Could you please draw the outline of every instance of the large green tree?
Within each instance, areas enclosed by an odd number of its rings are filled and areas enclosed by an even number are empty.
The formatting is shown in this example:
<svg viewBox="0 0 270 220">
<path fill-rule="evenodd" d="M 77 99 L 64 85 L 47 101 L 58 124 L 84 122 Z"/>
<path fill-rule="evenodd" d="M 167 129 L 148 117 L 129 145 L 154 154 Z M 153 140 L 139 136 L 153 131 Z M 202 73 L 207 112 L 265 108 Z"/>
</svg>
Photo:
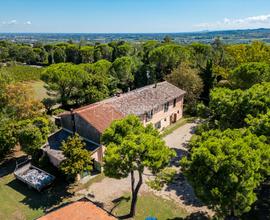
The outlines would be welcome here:
<svg viewBox="0 0 270 220">
<path fill-rule="evenodd" d="M 193 187 L 197 196 L 220 216 L 230 219 L 234 219 L 249 211 L 252 205 L 257 199 L 255 190 L 257 189 L 269 173 L 270 149 L 265 137 L 258 137 L 250 132 L 243 130 L 232 130 L 228 129 L 223 132 L 215 130 L 205 133 L 193 140 L 190 144 L 192 148 L 190 156 L 184 157 L 181 161 L 184 174 Z"/>
<path fill-rule="evenodd" d="M 2 161 L 12 150 L 16 145 L 17 143 L 17 139 L 15 134 L 14 133 L 14 123 L 9 120 L 0 113 L 0 124 L 1 122 L 0 131 L 0 160 Z"/>
<path fill-rule="evenodd" d="M 249 114 L 254 117 L 256 117 L 260 114 L 265 114 L 269 110 L 270 102 L 270 83 L 263 83 L 261 84 L 256 84 L 250 88 L 244 91 L 239 89 L 235 90 L 231 90 L 226 88 L 217 88 L 212 91 L 211 96 L 211 100 L 209 105 L 211 112 L 211 119 L 217 121 L 222 128 L 235 127 L 241 127 L 246 126 L 245 119 Z"/>
<path fill-rule="evenodd" d="M 42 78 L 47 84 L 47 89 L 53 93 L 59 95 L 61 104 L 64 106 L 68 106 L 68 104 L 74 104 L 77 100 L 73 97 L 78 97 L 78 95 L 83 88 L 83 84 L 86 79 L 88 78 L 89 74 L 81 68 L 78 66 L 72 64 L 66 63 L 61 63 L 59 64 L 55 64 L 50 66 L 45 70 L 43 76 L 42 74 Z"/>
<path fill-rule="evenodd" d="M 93 167 L 92 166 L 92 162 L 91 153 L 86 149 L 85 148 L 85 144 L 78 134 L 73 135 L 75 136 L 70 137 L 65 141 L 62 144 L 61 149 L 63 152 L 64 157 L 65 155 L 65 159 L 61 162 L 60 167 L 63 173 L 72 177 L 76 177 L 84 171 L 91 171 Z"/>
<path fill-rule="evenodd" d="M 171 74 L 166 77 L 166 80 L 173 84 L 181 89 L 185 90 L 187 93 L 185 96 L 185 100 L 188 105 L 191 111 L 195 106 L 197 102 L 203 89 L 203 82 L 198 73 L 197 69 L 194 69 L 190 67 L 187 63 L 181 63 L 177 68 L 173 70 Z"/>
<path fill-rule="evenodd" d="M 179 45 L 171 44 L 166 44 L 155 48 L 149 52 L 149 61 L 150 65 L 155 73 L 156 73 L 155 80 L 159 81 L 163 79 L 165 75 L 169 74 L 175 68 L 182 62 L 186 60 L 187 60 L 189 54 L 187 50 L 183 47 Z"/>
<path fill-rule="evenodd" d="M 125 90 L 133 85 L 134 77 L 134 76 L 137 71 L 139 67 L 140 63 L 135 57 L 124 56 L 119 58 L 118 58 L 113 62 L 111 71 L 113 76 L 117 79 L 118 79 L 119 85 L 119 87 Z"/>
<path fill-rule="evenodd" d="M 246 63 L 239 66 L 235 69 L 232 72 L 230 79 L 232 83 L 234 88 L 247 89 L 254 85 L 255 84 L 263 82 L 269 82 L 270 80 L 270 67 L 268 64 L 257 62 L 253 62 L 251 63 Z"/>
<path fill-rule="evenodd" d="M 135 213 L 138 193 L 143 182 L 143 174 L 146 168 L 155 174 L 167 165 L 174 154 L 174 152 L 167 147 L 157 131 L 149 124 L 146 128 L 136 116 L 131 115 L 121 120 L 114 121 L 109 128 L 107 128 L 102 136 L 102 142 L 106 147 L 104 159 L 104 171 L 106 176 L 119 179 L 122 178 L 127 178 L 130 174 L 131 182 L 131 193 L 132 195 L 130 212 L 128 216 L 133 217 Z M 138 175 L 137 185 L 135 182 L 136 178 L 136 172 Z"/>
</svg>

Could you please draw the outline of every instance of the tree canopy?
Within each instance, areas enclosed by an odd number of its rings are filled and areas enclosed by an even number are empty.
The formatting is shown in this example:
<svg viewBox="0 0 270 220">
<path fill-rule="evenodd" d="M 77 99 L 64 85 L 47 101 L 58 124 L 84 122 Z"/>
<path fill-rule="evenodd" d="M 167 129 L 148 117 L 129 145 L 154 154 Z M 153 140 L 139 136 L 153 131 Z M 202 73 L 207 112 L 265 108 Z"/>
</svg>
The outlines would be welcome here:
<svg viewBox="0 0 270 220">
<path fill-rule="evenodd" d="M 85 144 L 78 134 L 73 135 L 75 136 L 69 137 L 66 142 L 65 140 L 62 144 L 61 149 L 63 152 L 64 157 L 65 155 L 65 159 L 61 162 L 60 167 L 63 173 L 74 178 L 76 175 L 80 174 L 85 171 L 91 171 L 93 167 L 92 168 L 92 164 L 91 153 L 86 149 L 85 148 Z"/>
<path fill-rule="evenodd" d="M 114 121 L 109 128 L 107 128 L 102 136 L 102 142 L 106 147 L 104 159 L 104 172 L 106 176 L 119 179 L 127 177 L 131 174 L 131 179 L 132 185 L 131 189 L 132 193 L 132 199 L 130 212 L 130 216 L 134 217 L 138 193 L 143 181 L 143 171 L 147 168 L 154 173 L 156 173 L 165 167 L 170 161 L 171 157 L 175 155 L 174 152 L 167 147 L 157 131 L 150 125 L 144 127 L 140 121 L 140 119 L 135 116 L 131 115 L 121 120 Z M 138 172 L 138 182 L 135 186 L 135 172 Z"/>
<path fill-rule="evenodd" d="M 250 132 L 243 130 L 229 130 L 222 131 L 214 130 L 204 133 L 200 136 L 191 142 L 191 155 L 182 159 L 181 163 L 183 167 L 184 173 L 193 187 L 197 196 L 204 202 L 216 211 L 220 215 L 224 217 L 229 216 L 233 217 L 240 216 L 251 209 L 251 205 L 256 201 L 256 193 L 255 191 L 266 177 L 265 171 L 269 170 L 270 149 L 265 137 L 258 137 Z"/>
<path fill-rule="evenodd" d="M 257 62 L 258 63 L 254 62 L 250 63 L 246 63 L 239 66 L 235 69 L 233 71 L 230 77 L 234 88 L 247 89 L 251 87 L 255 84 L 263 82 L 269 82 L 270 80 L 270 68 L 268 64 Z"/>
</svg>

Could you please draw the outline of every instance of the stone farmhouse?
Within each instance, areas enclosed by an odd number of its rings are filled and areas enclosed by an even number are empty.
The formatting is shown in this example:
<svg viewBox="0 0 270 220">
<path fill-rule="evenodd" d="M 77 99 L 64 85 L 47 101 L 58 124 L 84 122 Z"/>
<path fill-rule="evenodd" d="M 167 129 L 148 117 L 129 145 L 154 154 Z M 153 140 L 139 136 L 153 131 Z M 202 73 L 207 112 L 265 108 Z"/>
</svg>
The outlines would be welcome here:
<svg viewBox="0 0 270 220">
<path fill-rule="evenodd" d="M 60 114 L 56 122 L 61 126 L 60 130 L 48 137 L 48 143 L 43 147 L 43 151 L 46 152 L 49 157 L 51 162 L 57 167 L 64 158 L 64 157 L 60 149 L 61 143 L 74 133 L 78 133 L 86 143 L 86 148 L 92 152 L 92 157 L 96 164 L 101 164 L 105 148 L 100 143 L 100 139 L 102 134 L 110 125 L 114 120 L 120 119 L 131 114 L 137 115 L 141 120 L 144 125 L 151 123 L 153 124 L 155 128 L 161 131 L 171 124 L 182 118 L 183 112 L 183 104 L 185 92 L 177 87 L 165 81 L 163 82 L 146 86 L 123 94 L 119 94 L 115 96 L 96 103 L 91 104 L 71 111 Z"/>
</svg>

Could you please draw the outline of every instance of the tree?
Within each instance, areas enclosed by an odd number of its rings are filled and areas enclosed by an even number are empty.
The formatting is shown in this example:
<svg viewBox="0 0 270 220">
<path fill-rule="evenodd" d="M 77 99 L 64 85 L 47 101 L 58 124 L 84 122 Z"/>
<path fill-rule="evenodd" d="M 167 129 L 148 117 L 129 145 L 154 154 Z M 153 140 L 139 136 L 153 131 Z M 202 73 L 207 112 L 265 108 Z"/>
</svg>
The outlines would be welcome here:
<svg viewBox="0 0 270 220">
<path fill-rule="evenodd" d="M 165 43 L 172 43 L 173 40 L 171 36 L 167 35 L 164 37 L 162 42 Z"/>
<path fill-rule="evenodd" d="M 100 44 L 96 46 L 95 45 L 94 56 L 95 62 L 102 59 L 105 59 L 109 61 L 112 61 L 113 50 L 114 49 L 109 46 L 110 45 L 104 44 Z"/>
<path fill-rule="evenodd" d="M 61 63 L 66 61 L 66 53 L 64 48 L 59 46 L 55 46 L 53 49 L 53 57 L 54 63 Z"/>
<path fill-rule="evenodd" d="M 238 128 L 246 126 L 245 118 L 250 114 L 251 116 L 256 117 L 261 114 L 266 114 L 269 109 L 270 103 L 270 83 L 264 83 L 260 84 L 256 84 L 250 88 L 244 91 L 239 89 L 235 90 L 231 90 L 226 88 L 216 88 L 211 92 L 211 96 L 209 106 L 211 113 L 211 120 L 218 122 L 221 129 L 228 128 Z"/>
<path fill-rule="evenodd" d="M 9 56 L 9 53 L 8 48 L 1 46 L 0 47 L 0 61 L 6 61 Z"/>
<path fill-rule="evenodd" d="M 102 142 L 106 147 L 104 159 L 104 171 L 106 176 L 119 179 L 128 177 L 130 174 L 131 180 L 131 190 L 132 196 L 129 217 L 133 217 L 135 213 L 138 193 L 143 182 L 143 173 L 146 167 L 155 174 L 165 167 L 169 162 L 171 158 L 175 155 L 175 152 L 169 149 L 161 138 L 157 130 L 151 125 L 144 127 L 140 121 L 136 116 L 131 115 L 121 120 L 115 121 L 107 128 L 102 136 Z M 136 180 L 135 172 L 138 172 L 138 181 L 135 185 L 135 178 Z"/>
<path fill-rule="evenodd" d="M 185 90 L 188 93 L 185 95 L 185 99 L 189 107 L 193 108 L 198 100 L 203 89 L 203 84 L 202 80 L 198 74 L 198 72 L 196 69 L 192 69 L 187 63 L 181 63 L 177 68 L 173 70 L 171 74 L 166 77 L 166 80 L 173 84 L 181 89 Z"/>
<path fill-rule="evenodd" d="M 8 84 L 5 89 L 4 92 L 3 96 L 3 101 L 5 110 L 11 118 L 18 119 L 25 119 L 34 117 L 42 115 L 42 111 L 43 105 L 38 101 L 34 99 L 32 94 L 33 94 L 32 90 L 26 85 L 22 83 L 17 83 L 15 84 Z"/>
<path fill-rule="evenodd" d="M 77 133 L 74 136 L 70 137 L 65 141 L 62 144 L 61 149 L 65 158 L 61 163 L 60 166 L 61 171 L 67 175 L 69 175 L 74 178 L 80 174 L 84 171 L 91 171 L 92 169 L 92 164 L 93 164 L 90 152 L 86 149 L 85 148 L 85 144 Z"/>
<path fill-rule="evenodd" d="M 206 67 L 208 59 L 209 61 L 212 57 L 212 55 L 211 46 L 206 44 L 198 43 L 192 43 L 190 46 L 191 54 L 190 61 L 193 66 L 193 67 L 197 68 L 201 71 L 203 71 Z"/>
<path fill-rule="evenodd" d="M 60 101 L 64 107 L 68 106 L 69 103 L 73 104 L 77 102 L 78 94 L 80 94 L 83 89 L 83 84 L 85 80 L 89 77 L 88 73 L 78 66 L 68 63 L 62 63 L 58 64 L 55 64 L 48 67 L 44 72 L 42 76 L 43 81 L 47 82 L 47 86 L 48 90 L 58 94 L 60 97 Z"/>
<path fill-rule="evenodd" d="M 34 52 L 32 48 L 28 46 L 21 46 L 18 48 L 18 52 L 16 60 L 22 62 L 26 63 L 27 64 L 35 64 L 37 60 L 37 56 Z"/>
<path fill-rule="evenodd" d="M 5 157 L 5 156 L 9 154 L 14 147 L 15 147 L 17 143 L 17 139 L 15 135 L 14 134 L 14 123 L 13 123 L 6 118 L 0 116 L 0 124 L 1 122 L 0 131 L 0 160 L 2 161 Z"/>
<path fill-rule="evenodd" d="M 82 63 L 93 63 L 94 61 L 94 47 L 92 46 L 84 46 L 80 48 L 81 60 L 82 58 Z"/>
<path fill-rule="evenodd" d="M 41 145 L 45 144 L 45 140 L 43 137 L 41 132 L 38 127 L 37 127 L 30 123 L 28 124 L 24 123 L 24 125 L 18 132 L 18 139 L 22 150 L 26 153 L 35 157 L 38 152 L 38 150 L 43 146 Z"/>
<path fill-rule="evenodd" d="M 265 114 L 261 114 L 256 117 L 254 117 L 250 115 L 249 114 L 245 120 L 245 121 L 249 127 L 247 128 L 253 133 L 260 136 L 260 135 L 264 135 L 265 136 L 268 138 L 268 142 L 270 142 L 270 110 Z"/>
<path fill-rule="evenodd" d="M 36 118 L 24 120 L 19 121 L 16 125 L 15 130 L 16 135 L 18 139 L 18 141 L 23 151 L 37 159 L 36 157 L 39 150 L 46 141 L 49 134 L 54 131 L 54 126 L 50 119 L 45 117 L 36 117 Z"/>
<path fill-rule="evenodd" d="M 165 75 L 170 74 L 173 69 L 177 67 L 180 63 L 186 60 L 188 56 L 188 54 L 187 50 L 183 47 L 178 45 L 170 44 L 166 44 L 159 47 L 157 47 L 149 52 L 149 62 L 154 72 L 156 72 L 155 80 L 159 81 L 163 79 Z"/>
<path fill-rule="evenodd" d="M 202 71 L 200 75 L 203 81 L 204 86 L 203 91 L 201 95 L 201 97 L 205 104 L 208 104 L 209 102 L 210 91 L 213 89 L 215 80 L 215 77 L 213 73 L 213 64 L 211 60 L 208 60 L 206 66 L 206 68 Z"/>
<path fill-rule="evenodd" d="M 255 62 L 251 63 L 246 63 L 239 66 L 235 69 L 232 72 L 230 79 L 232 83 L 234 88 L 247 89 L 254 85 L 255 84 L 263 82 L 269 82 L 270 80 L 270 68 L 268 64 L 262 63 L 258 63 Z"/>
<path fill-rule="evenodd" d="M 78 46 L 73 44 L 69 44 L 65 49 L 66 56 L 66 60 L 67 62 L 71 62 L 75 64 L 77 64 L 81 63 L 81 56 L 80 51 Z"/>
<path fill-rule="evenodd" d="M 133 83 L 134 79 L 135 72 L 137 71 L 140 64 L 139 61 L 132 57 L 120 57 L 115 60 L 112 65 L 112 75 L 116 78 L 117 78 L 119 82 L 120 88 L 124 88 L 122 89 L 127 90 L 128 87 L 131 87 L 132 83 Z"/>
<path fill-rule="evenodd" d="M 135 55 L 135 49 L 131 44 L 127 43 L 122 43 L 124 44 L 117 45 L 114 52 L 115 59 L 118 58 L 125 56 L 131 56 Z"/>
<path fill-rule="evenodd" d="M 223 132 L 216 130 L 206 132 L 191 142 L 192 151 L 190 157 L 184 157 L 181 161 L 184 174 L 193 187 L 197 196 L 219 215 L 228 219 L 234 219 L 249 211 L 252 205 L 257 199 L 255 191 L 265 179 L 267 170 L 269 176 L 269 167 L 270 151 L 269 147 L 266 143 L 266 138 L 257 136 L 248 131 L 242 130 L 232 130 L 228 129 Z"/>
</svg>

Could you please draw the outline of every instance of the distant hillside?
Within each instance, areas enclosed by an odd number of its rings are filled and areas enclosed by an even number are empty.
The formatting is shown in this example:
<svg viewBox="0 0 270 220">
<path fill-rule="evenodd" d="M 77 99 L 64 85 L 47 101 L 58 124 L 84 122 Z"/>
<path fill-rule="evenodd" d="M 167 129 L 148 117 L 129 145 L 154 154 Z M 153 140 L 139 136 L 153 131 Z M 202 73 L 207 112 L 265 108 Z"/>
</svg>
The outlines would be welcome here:
<svg viewBox="0 0 270 220">
<path fill-rule="evenodd" d="M 72 40 L 78 43 L 80 40 L 84 40 L 92 42 L 98 42 L 102 43 L 109 42 L 115 40 L 119 40 L 139 42 L 147 40 L 157 40 L 161 41 L 166 35 L 168 35 L 175 40 L 174 41 L 182 43 L 199 42 L 209 43 L 213 41 L 213 39 L 219 36 L 223 39 L 225 43 L 248 43 L 255 40 L 258 40 L 270 43 L 270 29 L 261 28 L 261 29 L 236 30 L 216 31 L 204 31 L 200 32 L 180 33 L 0 33 L 0 40 L 4 40 L 6 39 L 18 42 L 33 43 L 37 41 L 47 42 L 55 42 Z"/>
</svg>

